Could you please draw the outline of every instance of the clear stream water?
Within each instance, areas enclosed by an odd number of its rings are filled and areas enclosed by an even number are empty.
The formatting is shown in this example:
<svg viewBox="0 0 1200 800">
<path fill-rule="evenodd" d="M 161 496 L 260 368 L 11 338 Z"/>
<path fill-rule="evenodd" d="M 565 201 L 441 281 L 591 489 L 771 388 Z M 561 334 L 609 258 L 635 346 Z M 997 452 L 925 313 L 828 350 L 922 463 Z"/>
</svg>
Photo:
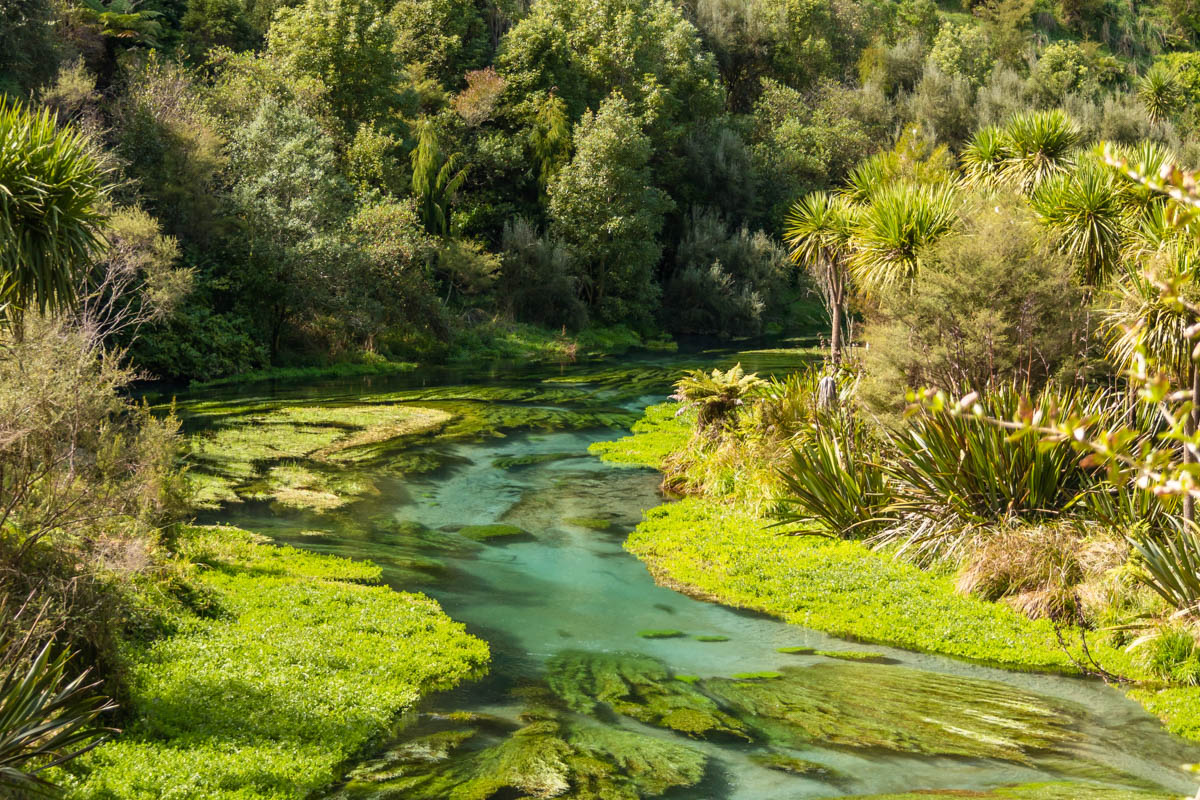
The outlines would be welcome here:
<svg viewBox="0 0 1200 800">
<path fill-rule="evenodd" d="M 872 650 L 923 673 L 986 679 L 1052 699 L 1068 708 L 1074 741 L 1053 756 L 1024 761 L 936 756 L 814 743 L 795 754 L 836 770 L 837 778 L 803 776 L 768 768 L 752 759 L 763 747 L 744 743 L 698 741 L 616 716 L 605 723 L 688 744 L 710 757 L 704 780 L 694 787 L 670 790 L 666 797 L 743 800 L 819 798 L 925 789 L 986 789 L 1007 784 L 1095 777 L 1110 784 L 1195 791 L 1177 766 L 1200 759 L 1198 749 L 1168 735 L 1159 724 L 1120 692 L 1097 681 L 1005 671 L 940 657 L 844 641 L 758 615 L 694 599 L 656 585 L 641 562 L 622 550 L 622 541 L 648 508 L 664 503 L 655 471 L 611 466 L 587 455 L 588 444 L 622 435 L 616 428 L 555 429 L 555 414 L 591 409 L 628 412 L 623 425 L 648 403 L 660 401 L 683 364 L 727 365 L 738 359 L 748 370 L 781 371 L 796 365 L 798 356 L 777 351 L 714 352 L 632 357 L 613 362 L 538 369 L 513 365 L 482 371 L 423 371 L 420 376 L 345 380 L 199 393 L 180 397 L 180 413 L 193 431 L 213 422 L 201 414 L 188 423 L 189 410 L 219 401 L 245 403 L 328 403 L 406 400 L 429 406 L 432 398 L 495 397 L 471 402 L 546 413 L 531 430 L 518 423 L 504 435 L 449 443 L 433 439 L 423 444 L 442 466 L 417 476 L 377 475 L 380 493 L 337 515 L 274 508 L 262 502 L 228 506 L 201 519 L 234 524 L 310 550 L 377 561 L 394 588 L 429 593 L 448 613 L 490 643 L 493 659 L 488 677 L 428 701 L 427 712 L 474 711 L 511 719 L 522 709 L 509 690 L 542 677 L 546 659 L 563 650 L 645 653 L 664 662 L 675 672 L 704 678 L 819 663 L 846 665 L 819 655 L 784 655 L 776 648 L 802 646 L 831 651 Z M 500 522 L 518 525 L 533 535 L 525 540 L 460 548 L 396 546 L 395 523 L 419 523 L 435 531 Z M 642 629 L 678 629 L 692 635 L 727 636 L 728 642 L 704 642 L 692 638 L 642 639 Z M 566 453 L 575 457 L 507 469 L 494 465 L 499 458 Z M 570 523 L 571 518 L 604 518 L 613 524 L 603 532 Z M 569 387 L 577 396 L 547 400 L 546 388 Z M 913 684 L 913 703 L 922 701 L 920 681 Z"/>
</svg>

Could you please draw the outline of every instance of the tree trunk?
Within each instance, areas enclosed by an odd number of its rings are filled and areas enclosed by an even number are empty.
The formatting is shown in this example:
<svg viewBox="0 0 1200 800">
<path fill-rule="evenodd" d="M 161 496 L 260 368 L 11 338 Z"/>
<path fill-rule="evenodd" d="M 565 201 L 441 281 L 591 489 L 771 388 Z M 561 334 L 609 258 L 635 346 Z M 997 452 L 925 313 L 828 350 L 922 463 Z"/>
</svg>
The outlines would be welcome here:
<svg viewBox="0 0 1200 800">
<path fill-rule="evenodd" d="M 841 322 L 842 310 L 840 301 L 835 301 L 831 306 L 831 313 L 830 313 L 832 325 L 831 334 L 831 355 L 832 361 L 836 364 L 840 363 L 842 344 L 841 338 L 842 332 L 841 328 L 842 326 Z"/>
<path fill-rule="evenodd" d="M 1200 424 L 1200 367 L 1194 359 L 1191 363 L 1191 380 L 1192 408 L 1185 423 L 1185 434 L 1189 437 L 1194 437 Z M 1190 492 L 1183 497 L 1183 518 L 1190 523 L 1195 523 L 1195 500 Z M 1189 444 L 1184 447 L 1184 464 L 1196 463 L 1198 459 L 1193 445 Z"/>
</svg>

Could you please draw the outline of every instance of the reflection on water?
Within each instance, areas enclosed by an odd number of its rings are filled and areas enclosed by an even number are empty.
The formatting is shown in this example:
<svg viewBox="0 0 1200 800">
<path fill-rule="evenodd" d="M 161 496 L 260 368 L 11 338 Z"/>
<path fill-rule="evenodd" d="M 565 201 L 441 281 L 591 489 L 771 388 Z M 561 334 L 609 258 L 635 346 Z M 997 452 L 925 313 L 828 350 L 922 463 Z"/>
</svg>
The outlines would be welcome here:
<svg viewBox="0 0 1200 800">
<path fill-rule="evenodd" d="M 484 375 L 445 374 L 443 385 L 419 384 L 429 376 L 335 382 L 236 397 L 220 392 L 183 398 L 179 406 L 191 431 L 225 423 L 243 413 L 286 404 L 398 402 L 443 409 L 483 423 L 417 445 L 430 471 L 402 474 L 395 463 L 415 463 L 412 452 L 388 453 L 354 466 L 375 490 L 348 506 L 321 512 L 250 502 L 228 506 L 209 516 L 315 551 L 376 560 L 396 588 L 426 591 L 493 648 L 490 677 L 433 700 L 393 744 L 359 768 L 340 794 L 347 797 L 531 797 L 816 798 L 922 789 L 984 789 L 1011 783 L 1080 779 L 1130 787 L 1189 788 L 1176 767 L 1200 754 L 1169 735 L 1138 706 L 1099 682 L 998 670 L 933 656 L 860 645 L 684 596 L 657 585 L 620 543 L 645 510 L 660 503 L 655 472 L 609 466 L 585 455 L 590 442 L 610 438 L 630 414 L 661 396 L 683 362 L 732 363 L 767 372 L 795 364 L 796 355 L 767 352 L 646 359 L 545 370 L 519 369 Z M 481 540 L 457 533 L 464 525 L 513 525 L 525 535 Z M 839 660 L 804 650 L 881 653 L 882 665 Z"/>
</svg>

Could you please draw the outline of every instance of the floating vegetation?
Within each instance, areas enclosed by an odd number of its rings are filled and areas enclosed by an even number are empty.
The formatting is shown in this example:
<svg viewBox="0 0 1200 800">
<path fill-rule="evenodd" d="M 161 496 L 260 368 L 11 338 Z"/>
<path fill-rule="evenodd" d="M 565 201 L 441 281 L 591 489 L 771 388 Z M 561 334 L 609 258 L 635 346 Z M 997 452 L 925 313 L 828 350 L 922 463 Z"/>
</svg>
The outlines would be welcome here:
<svg viewBox="0 0 1200 800">
<path fill-rule="evenodd" d="M 658 639 L 681 638 L 687 635 L 685 632 L 675 629 L 647 629 L 638 631 L 638 636 L 644 639 Z"/>
<path fill-rule="evenodd" d="M 509 524 L 497 523 L 499 524 L 471 525 L 460 528 L 457 533 L 467 538 L 477 541 L 487 541 L 499 539 L 531 538 L 530 534 L 521 527 Z"/>
<path fill-rule="evenodd" d="M 766 682 L 716 678 L 701 682 L 702 690 L 770 741 L 798 747 L 813 742 L 851 748 L 876 748 L 900 752 L 1001 759 L 1028 763 L 1034 754 L 1051 752 L 1074 738 L 1066 708 L 1047 698 L 988 681 L 927 673 L 907 668 L 845 663 L 821 663 L 808 667 L 784 667 L 780 677 Z"/>
<path fill-rule="evenodd" d="M 562 520 L 566 525 L 597 531 L 606 531 L 611 529 L 613 525 L 612 521 L 608 519 L 595 517 L 567 517 Z"/>
<path fill-rule="evenodd" d="M 575 459 L 586 457 L 586 454 L 578 453 L 534 453 L 517 456 L 505 456 L 494 459 L 491 465 L 499 469 L 509 470 L 566 460 Z"/>
<path fill-rule="evenodd" d="M 817 654 L 818 651 L 813 648 L 800 646 L 791 646 L 787 647 L 781 647 L 776 649 L 776 652 L 793 655 L 812 655 Z"/>
<path fill-rule="evenodd" d="M 688 684 L 696 684 L 701 680 L 699 676 L 686 674 L 676 674 L 674 676 L 675 680 L 681 681 Z"/>
<path fill-rule="evenodd" d="M 729 642 L 729 637 L 721 635 L 698 635 L 694 637 L 697 641 L 709 643 Z"/>
<path fill-rule="evenodd" d="M 864 651 L 809 650 L 810 654 L 833 659 L 865 663 L 888 664 L 900 663 L 899 661 L 880 653 Z"/>
<path fill-rule="evenodd" d="M 494 797 L 567 798 L 578 800 L 635 800 L 658 797 L 673 788 L 693 786 L 703 779 L 706 757 L 687 746 L 593 723 L 567 720 L 564 713 L 534 691 L 528 694 L 532 702 L 516 725 L 486 718 L 425 718 L 412 735 L 382 757 L 355 770 L 337 798 L 404 798 L 410 800 L 483 800 Z"/>
<path fill-rule="evenodd" d="M 598 653 L 579 651 L 564 651 L 551 658 L 547 665 L 548 682 L 551 689 L 570 709 L 583 714 L 596 715 L 606 708 L 645 723 L 678 731 L 693 737 L 726 736 L 751 739 L 746 726 L 720 708 L 717 703 L 685 681 L 676 681 L 661 661 L 644 655 L 629 653 Z"/>
</svg>

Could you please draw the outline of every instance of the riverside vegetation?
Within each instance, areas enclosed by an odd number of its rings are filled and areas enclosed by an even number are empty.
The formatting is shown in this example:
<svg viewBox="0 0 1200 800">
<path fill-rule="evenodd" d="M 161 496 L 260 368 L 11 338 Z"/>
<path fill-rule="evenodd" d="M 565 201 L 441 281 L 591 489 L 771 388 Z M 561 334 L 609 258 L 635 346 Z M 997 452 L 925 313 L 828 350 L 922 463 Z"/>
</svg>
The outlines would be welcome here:
<svg viewBox="0 0 1200 800">
<path fill-rule="evenodd" d="M 633 437 L 592 447 L 608 461 L 654 466 L 681 500 L 649 511 L 627 544 L 665 584 L 851 639 L 1021 670 L 1096 674 L 1121 686 L 1177 734 L 1200 740 L 1200 536 L 1194 528 L 1200 441 L 1195 163 L 1200 159 L 1200 16 L 1178 0 L 598 0 L 287 0 L 0 0 L 0 793 L 88 798 L 377 796 L 626 798 L 730 792 L 779 780 L 818 781 L 822 794 L 877 792 L 874 752 L 905 763 L 935 789 L 1027 800 L 1161 798 L 1153 759 L 1124 771 L 1100 762 L 1146 742 L 1177 752 L 1158 729 L 1090 751 L 1105 721 L 1085 707 L 1001 679 L 920 669 L 904 654 L 780 640 L 747 668 L 720 660 L 729 641 L 748 654 L 763 642 L 636 605 L 652 593 L 606 552 L 575 548 L 590 572 L 557 587 L 548 547 L 621 535 L 648 485 L 583 458 L 583 444 L 633 424 Z M 820 318 L 829 361 L 797 372 L 794 353 L 745 354 L 762 364 L 589 365 L 504 384 L 439 380 L 437 365 L 503 360 L 559 362 L 646 346 L 670 351 L 674 334 L 739 337 L 791 329 Z M 480 678 L 499 647 L 491 710 L 437 711 L 421 698 Z M 589 649 L 575 626 L 523 624 L 537 594 L 560 615 L 590 609 L 588 625 L 638 619 Z M 152 408 L 133 399 L 144 379 L 170 379 L 213 390 Z M 489 646 L 414 587 L 457 602 L 479 588 L 489 603 L 460 603 L 475 631 L 503 633 Z M 305 399 L 262 381 L 361 380 Z M 677 383 L 676 404 L 641 409 L 680 369 L 704 366 Z M 612 606 L 593 608 L 577 586 L 594 586 Z M 485 582 L 483 565 L 519 588 Z"/>
</svg>

